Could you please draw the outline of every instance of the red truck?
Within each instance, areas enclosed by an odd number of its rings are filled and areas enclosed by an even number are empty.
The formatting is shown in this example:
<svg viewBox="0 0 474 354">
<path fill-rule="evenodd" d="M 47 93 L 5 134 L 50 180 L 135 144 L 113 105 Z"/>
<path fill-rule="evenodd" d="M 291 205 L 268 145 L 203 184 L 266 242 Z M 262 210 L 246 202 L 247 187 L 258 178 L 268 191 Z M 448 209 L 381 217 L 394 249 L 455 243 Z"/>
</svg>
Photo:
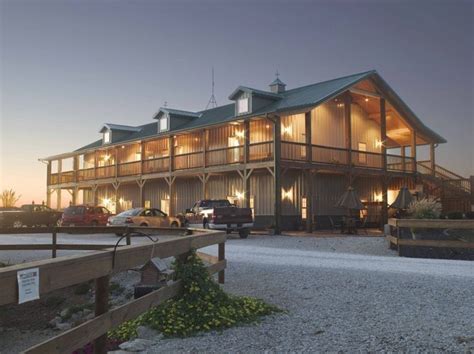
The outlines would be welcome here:
<svg viewBox="0 0 474 354">
<path fill-rule="evenodd" d="M 253 225 L 253 219 L 252 210 L 249 208 L 239 208 L 225 199 L 207 199 L 203 200 L 197 201 L 191 209 L 187 209 L 184 216 L 186 226 L 190 227 L 205 228 L 219 230 L 225 230 L 228 234 L 234 231 L 238 232 L 241 238 L 247 238 Z"/>
</svg>

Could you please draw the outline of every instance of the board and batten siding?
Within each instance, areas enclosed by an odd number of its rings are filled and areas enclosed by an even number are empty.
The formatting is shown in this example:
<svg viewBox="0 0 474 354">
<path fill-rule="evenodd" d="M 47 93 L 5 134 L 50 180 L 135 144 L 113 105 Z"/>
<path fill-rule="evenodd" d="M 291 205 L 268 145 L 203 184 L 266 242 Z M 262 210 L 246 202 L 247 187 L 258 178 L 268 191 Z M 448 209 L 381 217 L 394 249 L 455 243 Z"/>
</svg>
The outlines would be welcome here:
<svg viewBox="0 0 474 354">
<path fill-rule="evenodd" d="M 301 143 L 305 143 L 305 114 L 304 113 L 300 114 L 296 114 L 281 117 L 281 128 L 282 140 L 287 141 Z"/>
<path fill-rule="evenodd" d="M 254 199 L 254 215 L 264 215 L 273 216 L 274 214 L 275 195 L 274 186 L 274 178 L 269 172 L 265 171 L 254 171 L 250 177 L 250 194 Z"/>
<path fill-rule="evenodd" d="M 381 136 L 380 125 L 373 120 L 369 119 L 367 112 L 363 108 L 357 104 L 351 104 L 351 119 L 352 141 L 352 150 L 359 150 L 359 142 L 366 144 L 368 152 L 372 152 L 381 153 L 381 147 L 376 145 L 376 142 L 380 141 Z"/>
<path fill-rule="evenodd" d="M 175 179 L 174 186 L 175 191 L 173 201 L 174 209 L 176 214 L 184 211 L 188 208 L 191 208 L 197 200 L 203 199 L 202 182 L 196 177 L 179 177 Z"/>
<path fill-rule="evenodd" d="M 236 173 L 231 174 L 221 175 L 213 175 L 209 177 L 206 188 L 207 188 L 208 197 L 211 199 L 226 199 L 229 197 L 236 197 L 238 193 L 243 193 L 243 182 L 241 177 Z"/>
<path fill-rule="evenodd" d="M 209 129 L 207 133 L 208 135 L 207 148 L 210 150 L 216 149 L 225 148 L 229 147 L 229 138 L 236 138 L 236 132 L 243 132 L 244 128 L 242 124 L 230 124 L 225 126 Z M 243 139 L 237 137 L 239 141 L 239 145 L 243 145 Z"/>
</svg>

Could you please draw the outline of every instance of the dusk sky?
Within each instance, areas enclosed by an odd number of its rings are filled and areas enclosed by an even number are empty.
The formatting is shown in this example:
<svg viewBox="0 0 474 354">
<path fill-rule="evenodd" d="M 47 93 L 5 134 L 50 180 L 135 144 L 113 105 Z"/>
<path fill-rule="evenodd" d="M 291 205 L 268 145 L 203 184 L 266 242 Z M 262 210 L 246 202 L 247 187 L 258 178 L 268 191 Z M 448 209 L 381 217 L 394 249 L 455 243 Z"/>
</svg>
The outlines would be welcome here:
<svg viewBox="0 0 474 354">
<path fill-rule="evenodd" d="M 46 166 L 37 159 L 76 149 L 98 139 L 100 126 L 106 122 L 135 125 L 151 122 L 154 114 L 166 100 L 170 107 L 194 111 L 204 109 L 211 94 L 211 66 L 215 69 L 216 97 L 219 105 L 228 103 L 228 96 L 239 84 L 267 90 L 277 69 L 288 89 L 375 68 L 424 122 L 449 141 L 437 148 L 438 163 L 465 176 L 474 174 L 473 101 L 474 1 L 297 1 L 41 1 L 1 0 L 1 55 L 0 189 L 13 188 L 23 196 L 21 202 L 46 200 Z M 421 158 L 426 152 L 420 148 Z"/>
</svg>

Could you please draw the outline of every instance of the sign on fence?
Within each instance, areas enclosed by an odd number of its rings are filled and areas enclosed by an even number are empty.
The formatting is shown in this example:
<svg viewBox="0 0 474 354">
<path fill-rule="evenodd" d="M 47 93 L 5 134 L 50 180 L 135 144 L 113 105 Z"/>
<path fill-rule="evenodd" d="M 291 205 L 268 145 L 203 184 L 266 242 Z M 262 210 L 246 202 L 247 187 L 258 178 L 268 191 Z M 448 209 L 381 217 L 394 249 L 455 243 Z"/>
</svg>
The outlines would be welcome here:
<svg viewBox="0 0 474 354">
<path fill-rule="evenodd" d="M 23 270 L 17 272 L 18 288 L 18 303 L 21 304 L 30 301 L 34 300 L 39 299 L 39 268 L 33 268 L 29 269 Z"/>
</svg>

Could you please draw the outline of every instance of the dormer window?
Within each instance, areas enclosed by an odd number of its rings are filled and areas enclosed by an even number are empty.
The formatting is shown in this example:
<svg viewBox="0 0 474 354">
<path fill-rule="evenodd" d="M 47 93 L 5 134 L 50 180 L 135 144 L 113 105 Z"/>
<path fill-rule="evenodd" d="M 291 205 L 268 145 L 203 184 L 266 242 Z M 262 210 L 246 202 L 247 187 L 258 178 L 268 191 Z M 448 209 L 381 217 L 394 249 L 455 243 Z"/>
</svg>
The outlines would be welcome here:
<svg viewBox="0 0 474 354">
<path fill-rule="evenodd" d="M 249 98 L 241 98 L 237 100 L 237 113 L 240 114 L 248 113 L 249 111 Z"/>
<path fill-rule="evenodd" d="M 160 132 L 167 131 L 168 129 L 168 117 L 167 115 L 163 115 L 159 120 L 159 128 Z"/>
<path fill-rule="evenodd" d="M 109 144 L 111 141 L 111 132 L 112 131 L 108 130 L 103 133 L 103 144 Z"/>
</svg>

